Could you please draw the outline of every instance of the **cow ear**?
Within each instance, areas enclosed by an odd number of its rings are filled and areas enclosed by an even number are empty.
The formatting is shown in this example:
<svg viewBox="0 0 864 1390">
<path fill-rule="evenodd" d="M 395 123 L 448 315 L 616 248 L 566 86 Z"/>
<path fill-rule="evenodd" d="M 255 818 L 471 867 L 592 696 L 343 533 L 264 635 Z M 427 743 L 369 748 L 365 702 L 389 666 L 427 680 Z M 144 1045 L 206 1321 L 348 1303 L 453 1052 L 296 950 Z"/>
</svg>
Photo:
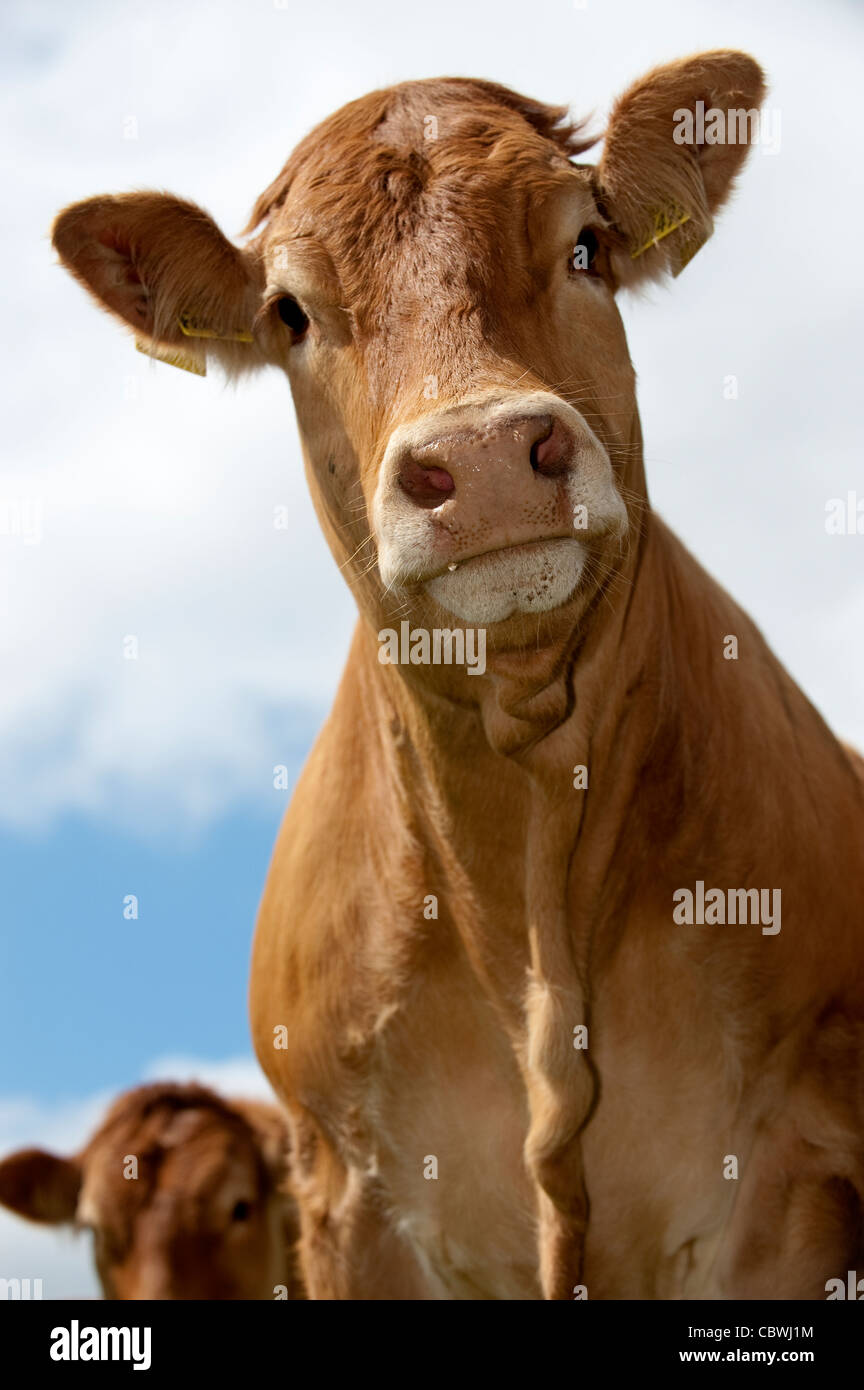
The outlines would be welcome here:
<svg viewBox="0 0 864 1390">
<path fill-rule="evenodd" d="M 624 286 L 660 276 L 665 271 L 677 275 L 713 232 L 713 215 L 726 201 L 758 127 L 758 110 L 765 93 L 764 75 L 756 62 L 744 53 L 718 50 L 654 69 L 626 92 L 614 105 L 597 174 L 599 204 L 623 235 L 624 247 L 614 254 L 616 277 Z"/>
<path fill-rule="evenodd" d="M 62 263 L 99 303 L 149 343 L 177 349 L 203 361 L 206 349 L 214 349 L 231 359 L 254 351 L 251 339 L 252 322 L 260 302 L 263 274 L 258 257 L 231 244 L 210 216 L 199 207 L 167 194 L 143 192 L 93 198 L 68 207 L 57 216 L 51 238 Z"/>
<path fill-rule="evenodd" d="M 81 1170 L 77 1160 L 64 1158 L 39 1149 L 28 1149 L 13 1153 L 0 1162 L 0 1203 L 19 1215 L 32 1221 L 53 1224 L 72 1223 L 75 1218 L 81 1182 Z"/>
</svg>

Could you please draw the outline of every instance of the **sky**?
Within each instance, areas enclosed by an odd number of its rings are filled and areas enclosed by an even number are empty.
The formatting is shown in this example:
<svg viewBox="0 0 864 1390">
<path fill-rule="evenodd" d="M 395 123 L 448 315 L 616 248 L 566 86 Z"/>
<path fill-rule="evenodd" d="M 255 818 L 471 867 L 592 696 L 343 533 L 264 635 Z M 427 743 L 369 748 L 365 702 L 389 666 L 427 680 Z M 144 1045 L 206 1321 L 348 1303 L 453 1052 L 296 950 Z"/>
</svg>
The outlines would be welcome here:
<svg viewBox="0 0 864 1390">
<path fill-rule="evenodd" d="M 35 1142 L 70 1150 L 82 1142 L 112 1094 L 145 1078 L 197 1076 L 238 1092 L 263 1086 L 249 1047 L 244 998 L 254 916 L 287 791 L 274 789 L 273 767 L 284 765 L 292 784 L 333 697 L 355 617 L 354 603 L 323 541 L 306 492 L 287 382 L 274 370 L 232 388 L 148 361 L 56 264 L 47 232 L 64 204 L 97 193 L 159 187 L 201 203 L 233 238 L 301 135 L 344 101 L 405 78 L 451 74 L 487 77 L 602 123 L 612 99 L 654 64 L 710 47 L 743 47 L 764 64 L 778 149 L 758 145 L 713 238 L 675 282 L 620 302 L 638 379 L 652 503 L 755 619 L 802 687 L 841 736 L 864 746 L 864 536 L 827 534 L 826 504 L 864 490 L 860 445 L 863 168 L 857 110 L 864 15 L 853 3 L 753 0 L 534 0 L 529 13 L 513 0 L 301 4 L 294 0 L 115 0 L 75 5 L 6 1 L 1 18 L 4 209 L 0 230 L 5 314 L 0 524 L 0 1152 Z M 0 1217 L 0 1276 L 43 1277 L 46 1298 L 95 1292 L 86 1244 Z M 138 898 L 138 919 L 123 917 L 128 895 Z M 138 660 L 124 658 L 129 636 L 137 638 Z M 274 527 L 275 509 L 287 508 L 288 526 Z"/>
</svg>

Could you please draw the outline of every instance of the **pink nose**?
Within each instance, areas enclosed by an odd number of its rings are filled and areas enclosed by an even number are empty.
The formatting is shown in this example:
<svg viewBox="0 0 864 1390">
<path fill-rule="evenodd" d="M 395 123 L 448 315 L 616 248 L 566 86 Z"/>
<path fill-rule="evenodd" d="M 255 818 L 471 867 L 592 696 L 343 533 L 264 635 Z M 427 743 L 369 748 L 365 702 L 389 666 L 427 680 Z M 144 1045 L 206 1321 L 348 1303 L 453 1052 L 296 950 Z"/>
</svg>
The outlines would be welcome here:
<svg viewBox="0 0 864 1390">
<path fill-rule="evenodd" d="M 489 515 L 518 506 L 535 507 L 551 500 L 554 481 L 570 471 L 575 451 L 575 440 L 560 420 L 548 413 L 529 413 L 496 420 L 488 427 L 452 430 L 407 447 L 398 464 L 398 480 L 403 491 L 418 506 L 429 510 L 451 499 L 459 515 L 481 510 Z"/>
</svg>

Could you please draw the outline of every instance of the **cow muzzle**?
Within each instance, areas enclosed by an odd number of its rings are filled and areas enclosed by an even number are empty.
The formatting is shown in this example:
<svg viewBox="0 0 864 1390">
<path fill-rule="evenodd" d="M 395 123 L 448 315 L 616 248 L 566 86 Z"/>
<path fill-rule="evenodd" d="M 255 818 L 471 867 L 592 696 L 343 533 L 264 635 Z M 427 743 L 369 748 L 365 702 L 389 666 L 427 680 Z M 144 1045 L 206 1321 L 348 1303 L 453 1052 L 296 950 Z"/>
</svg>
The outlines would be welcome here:
<svg viewBox="0 0 864 1390">
<path fill-rule="evenodd" d="M 504 620 L 515 613 L 545 612 L 566 602 L 577 588 L 592 549 L 624 536 L 628 516 L 615 482 L 609 454 L 578 412 L 549 392 L 501 396 L 440 411 L 393 432 L 383 458 L 372 509 L 380 576 L 386 589 L 424 589 L 445 609 L 469 623 L 490 623 Z"/>
</svg>

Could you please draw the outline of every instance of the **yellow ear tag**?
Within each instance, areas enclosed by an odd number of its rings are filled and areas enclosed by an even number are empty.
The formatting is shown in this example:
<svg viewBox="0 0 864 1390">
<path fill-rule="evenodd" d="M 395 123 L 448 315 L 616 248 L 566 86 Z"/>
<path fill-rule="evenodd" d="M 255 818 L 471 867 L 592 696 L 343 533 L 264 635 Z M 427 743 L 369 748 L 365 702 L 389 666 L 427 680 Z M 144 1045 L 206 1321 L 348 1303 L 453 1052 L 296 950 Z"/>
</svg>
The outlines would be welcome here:
<svg viewBox="0 0 864 1390">
<path fill-rule="evenodd" d="M 637 258 L 656 245 L 678 228 L 690 220 L 691 214 L 683 209 L 676 207 L 668 210 L 661 210 L 655 214 L 654 234 L 644 245 L 631 252 L 631 259 Z"/>
<path fill-rule="evenodd" d="M 635 259 L 654 247 L 671 234 L 691 221 L 691 213 L 676 205 L 670 208 L 656 212 L 654 220 L 654 232 L 650 239 L 641 246 L 631 252 L 631 259 Z M 710 221 L 708 227 L 702 230 L 694 222 L 681 237 L 677 239 L 670 253 L 670 269 L 673 275 L 678 276 L 711 234 Z"/>
<path fill-rule="evenodd" d="M 206 376 L 206 363 L 186 353 L 173 349 L 154 346 L 137 338 L 135 344 L 138 351 L 157 360 L 200 376 Z M 177 322 L 182 333 L 188 337 L 247 343 L 255 341 L 252 333 L 244 330 L 226 334 L 221 334 L 196 324 L 187 312 L 178 316 Z"/>
<path fill-rule="evenodd" d="M 701 247 L 708 239 L 711 234 L 710 228 L 702 235 L 697 234 L 694 229 L 690 229 L 691 233 L 689 236 L 685 235 L 678 251 L 677 265 L 672 267 L 672 273 L 675 278 L 679 275 Z"/>
<path fill-rule="evenodd" d="M 138 351 L 156 360 L 200 376 L 206 376 L 206 364 L 188 354 L 168 348 L 157 347 L 137 338 L 134 345 Z"/>
<path fill-rule="evenodd" d="M 254 341 L 252 333 L 244 330 L 239 330 L 231 333 L 221 334 L 196 324 L 188 313 L 182 313 L 178 319 L 178 324 L 184 336 L 237 342 L 250 343 Z"/>
</svg>

